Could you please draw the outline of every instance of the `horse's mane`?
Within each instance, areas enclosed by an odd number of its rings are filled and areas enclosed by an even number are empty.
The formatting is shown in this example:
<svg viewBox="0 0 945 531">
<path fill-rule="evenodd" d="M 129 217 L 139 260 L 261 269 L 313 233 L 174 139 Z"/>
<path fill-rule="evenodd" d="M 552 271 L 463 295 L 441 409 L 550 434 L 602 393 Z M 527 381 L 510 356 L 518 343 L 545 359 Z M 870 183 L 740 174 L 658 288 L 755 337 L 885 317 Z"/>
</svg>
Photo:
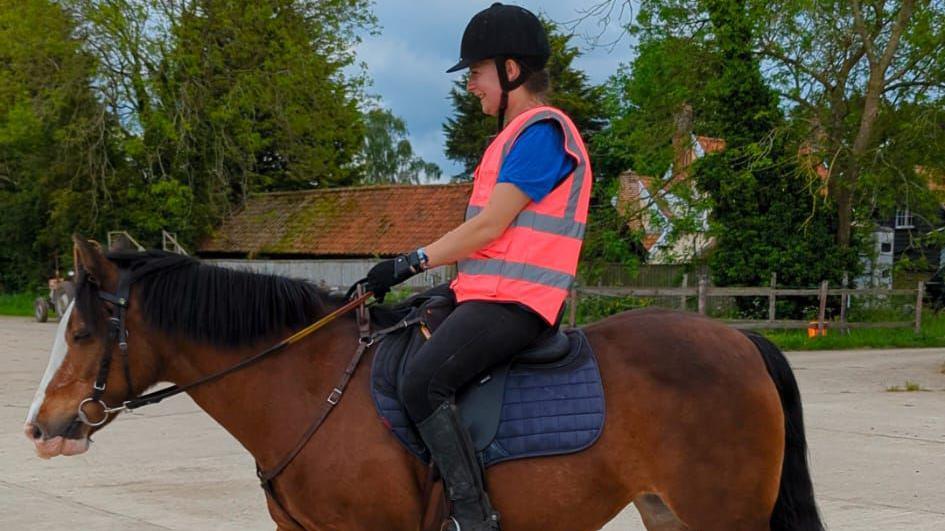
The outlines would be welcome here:
<svg viewBox="0 0 945 531">
<path fill-rule="evenodd" d="M 279 276 L 229 269 L 204 263 L 192 257 L 154 250 L 143 252 L 113 251 L 106 256 L 113 264 L 132 272 L 132 301 L 148 324 L 165 333 L 199 341 L 217 346 L 237 346 L 251 344 L 285 329 L 298 329 L 343 303 L 343 295 L 333 295 L 311 283 Z M 76 307 L 90 326 L 97 328 L 96 317 L 102 313 L 93 306 L 98 303 L 97 287 L 88 281 L 86 272 L 80 271 L 77 288 Z"/>
</svg>

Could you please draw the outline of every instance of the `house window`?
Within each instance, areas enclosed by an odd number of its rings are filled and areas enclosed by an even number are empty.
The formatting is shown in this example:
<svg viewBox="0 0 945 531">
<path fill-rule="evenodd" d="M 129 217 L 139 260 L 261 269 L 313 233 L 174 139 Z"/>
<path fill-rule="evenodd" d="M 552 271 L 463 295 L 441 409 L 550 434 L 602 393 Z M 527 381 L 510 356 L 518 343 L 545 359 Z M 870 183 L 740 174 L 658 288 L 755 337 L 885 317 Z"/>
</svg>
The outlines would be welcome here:
<svg viewBox="0 0 945 531">
<path fill-rule="evenodd" d="M 881 253 L 891 253 L 892 251 L 892 244 L 888 242 L 884 242 L 882 243 L 881 244 Z"/>
<path fill-rule="evenodd" d="M 901 209 L 897 210 L 895 218 L 895 229 L 901 229 L 914 228 L 913 219 L 913 215 L 909 209 Z"/>
</svg>

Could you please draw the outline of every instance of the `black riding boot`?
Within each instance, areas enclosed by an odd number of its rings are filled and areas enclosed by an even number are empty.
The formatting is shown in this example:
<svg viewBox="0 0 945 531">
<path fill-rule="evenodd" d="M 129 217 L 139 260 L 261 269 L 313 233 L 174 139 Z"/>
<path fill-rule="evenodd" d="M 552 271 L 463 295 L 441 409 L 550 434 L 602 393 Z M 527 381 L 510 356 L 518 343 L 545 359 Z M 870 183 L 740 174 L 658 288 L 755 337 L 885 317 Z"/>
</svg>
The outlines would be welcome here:
<svg viewBox="0 0 945 531">
<path fill-rule="evenodd" d="M 447 497 L 451 501 L 454 523 L 458 531 L 490 531 L 499 529 L 499 514 L 492 507 L 484 488 L 482 473 L 469 434 L 459 420 L 455 407 L 448 402 L 444 402 L 426 419 L 416 426 L 443 478 Z"/>
</svg>

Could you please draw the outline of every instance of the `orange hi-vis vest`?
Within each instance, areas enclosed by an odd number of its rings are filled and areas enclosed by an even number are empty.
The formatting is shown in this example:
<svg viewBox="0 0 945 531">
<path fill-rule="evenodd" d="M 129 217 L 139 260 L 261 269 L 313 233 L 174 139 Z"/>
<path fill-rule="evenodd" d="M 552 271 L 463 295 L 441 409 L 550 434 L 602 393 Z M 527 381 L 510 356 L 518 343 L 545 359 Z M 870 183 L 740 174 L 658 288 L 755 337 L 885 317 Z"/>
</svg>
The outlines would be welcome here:
<svg viewBox="0 0 945 531">
<path fill-rule="evenodd" d="M 458 302 L 473 300 L 520 303 L 534 310 L 552 325 L 556 323 L 575 276 L 587 220 L 592 181 L 591 167 L 584 144 L 575 125 L 562 111 L 547 105 L 526 111 L 514 118 L 489 145 L 475 171 L 473 189 L 466 213 L 467 220 L 479 214 L 489 201 L 503 162 L 519 135 L 529 126 L 542 120 L 556 120 L 563 130 L 565 151 L 576 161 L 575 169 L 538 203 L 532 201 L 522 210 L 500 237 L 457 263 L 458 275 L 450 284 Z"/>
</svg>

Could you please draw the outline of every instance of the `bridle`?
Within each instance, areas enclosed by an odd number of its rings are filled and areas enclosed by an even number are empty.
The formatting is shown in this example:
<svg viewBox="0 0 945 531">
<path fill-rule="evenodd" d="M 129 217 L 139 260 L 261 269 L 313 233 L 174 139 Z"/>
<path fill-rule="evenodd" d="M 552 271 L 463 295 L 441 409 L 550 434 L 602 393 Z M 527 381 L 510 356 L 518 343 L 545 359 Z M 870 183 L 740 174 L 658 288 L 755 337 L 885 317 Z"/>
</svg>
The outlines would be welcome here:
<svg viewBox="0 0 945 531">
<path fill-rule="evenodd" d="M 128 358 L 127 330 L 125 325 L 126 313 L 131 282 L 131 273 L 125 269 L 120 269 L 118 287 L 115 293 L 111 293 L 97 290 L 98 298 L 113 305 L 117 308 L 117 317 L 113 313 L 109 318 L 108 339 L 104 346 L 103 353 L 92 394 L 80 402 L 77 411 L 77 419 L 82 423 L 94 428 L 103 425 L 108 419 L 110 414 L 126 409 L 134 394 Z M 109 408 L 102 398 L 106 389 L 108 375 L 112 361 L 113 353 L 111 343 L 116 340 L 122 357 L 124 374 L 127 386 L 126 397 L 122 405 L 114 408 Z M 98 404 L 103 412 L 102 419 L 96 422 L 91 421 L 84 408 L 89 403 Z"/>
<path fill-rule="evenodd" d="M 125 323 L 129 301 L 129 293 L 133 278 L 129 270 L 119 269 L 118 289 L 112 294 L 98 289 L 98 298 L 117 307 L 117 315 L 110 316 L 108 338 L 91 395 L 80 402 L 74 424 L 83 423 L 93 428 L 103 425 L 111 414 L 126 410 L 132 410 L 161 401 L 223 377 L 246 367 L 299 341 L 347 312 L 355 309 L 359 330 L 358 346 L 339 382 L 328 395 L 319 414 L 304 433 L 290 452 L 274 467 L 264 471 L 257 463 L 257 474 L 266 493 L 281 507 L 272 487 L 272 480 L 286 468 L 304 447 L 339 402 L 365 351 L 381 336 L 387 333 L 389 329 L 371 333 L 369 313 L 365 301 L 374 294 L 364 289 L 363 280 L 353 285 L 345 297 L 349 302 L 274 345 L 227 368 L 182 386 L 174 385 L 134 398 L 134 394 L 128 361 L 128 334 Z M 119 406 L 109 407 L 103 399 L 113 355 L 112 344 L 116 340 L 123 360 L 127 389 L 126 398 Z M 92 421 L 85 411 L 86 404 L 97 403 L 102 409 L 102 420 Z"/>
</svg>

